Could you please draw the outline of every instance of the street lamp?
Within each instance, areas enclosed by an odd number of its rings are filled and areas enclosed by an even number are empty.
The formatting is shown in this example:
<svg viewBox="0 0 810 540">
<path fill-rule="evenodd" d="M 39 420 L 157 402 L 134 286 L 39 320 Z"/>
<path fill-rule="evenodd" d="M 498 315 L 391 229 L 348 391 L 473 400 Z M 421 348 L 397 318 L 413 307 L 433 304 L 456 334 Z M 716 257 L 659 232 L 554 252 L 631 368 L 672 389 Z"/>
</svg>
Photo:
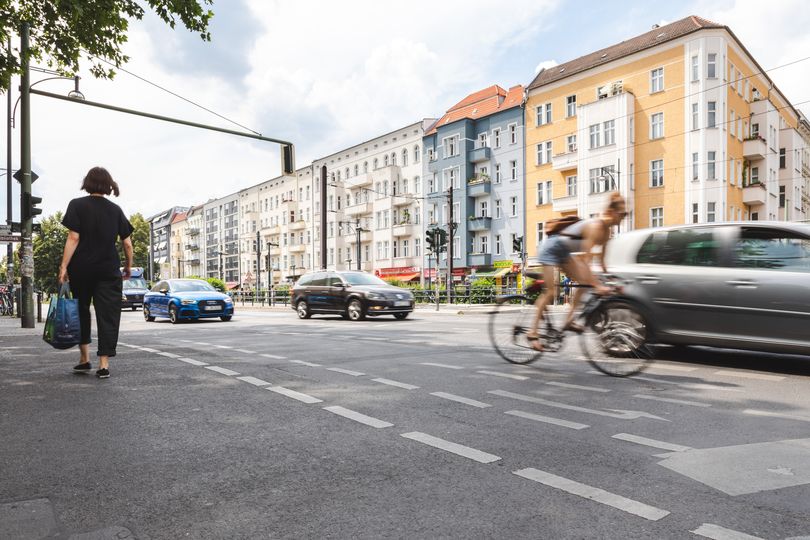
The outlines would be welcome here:
<svg viewBox="0 0 810 540">
<path fill-rule="evenodd" d="M 220 280 L 224 282 L 225 282 L 225 278 L 223 262 L 223 256 L 225 253 L 220 249 L 213 253 L 214 255 L 218 255 L 219 257 L 219 264 L 218 268 L 220 276 Z"/>
<path fill-rule="evenodd" d="M 267 264 L 268 280 L 268 284 L 270 291 L 270 304 L 272 307 L 274 300 L 274 286 L 272 272 L 273 274 L 271 247 L 279 247 L 279 244 L 267 241 Z"/>
</svg>

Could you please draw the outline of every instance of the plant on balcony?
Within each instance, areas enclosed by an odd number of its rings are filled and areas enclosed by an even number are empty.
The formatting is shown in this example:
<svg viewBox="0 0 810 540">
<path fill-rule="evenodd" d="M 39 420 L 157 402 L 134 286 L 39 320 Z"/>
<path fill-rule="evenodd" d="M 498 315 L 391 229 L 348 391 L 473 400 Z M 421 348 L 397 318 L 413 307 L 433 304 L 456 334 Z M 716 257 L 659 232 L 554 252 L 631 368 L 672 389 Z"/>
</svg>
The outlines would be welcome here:
<svg viewBox="0 0 810 540">
<path fill-rule="evenodd" d="M 410 214 L 408 210 L 404 210 L 402 216 L 402 222 L 399 224 L 410 224 L 410 220 L 411 218 Z"/>
<path fill-rule="evenodd" d="M 753 135 L 751 135 L 744 138 L 744 141 L 748 141 L 757 140 L 764 142 L 765 142 L 765 140 L 761 135 L 757 134 Z"/>
<path fill-rule="evenodd" d="M 468 179 L 468 185 L 473 185 L 481 183 L 489 182 L 491 177 L 487 174 L 478 174 Z"/>
</svg>

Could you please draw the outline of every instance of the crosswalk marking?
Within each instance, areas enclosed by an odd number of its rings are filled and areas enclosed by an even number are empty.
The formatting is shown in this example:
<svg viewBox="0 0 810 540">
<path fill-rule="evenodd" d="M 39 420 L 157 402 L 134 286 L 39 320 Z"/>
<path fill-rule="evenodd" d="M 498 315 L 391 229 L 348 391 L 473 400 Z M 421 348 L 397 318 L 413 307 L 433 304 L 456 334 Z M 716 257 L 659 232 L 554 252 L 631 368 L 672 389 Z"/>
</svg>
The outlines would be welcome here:
<svg viewBox="0 0 810 540">
<path fill-rule="evenodd" d="M 500 457 L 492 454 L 426 434 L 419 432 L 401 433 L 402 437 L 422 443 L 481 463 L 489 463 L 500 460 Z"/>
</svg>

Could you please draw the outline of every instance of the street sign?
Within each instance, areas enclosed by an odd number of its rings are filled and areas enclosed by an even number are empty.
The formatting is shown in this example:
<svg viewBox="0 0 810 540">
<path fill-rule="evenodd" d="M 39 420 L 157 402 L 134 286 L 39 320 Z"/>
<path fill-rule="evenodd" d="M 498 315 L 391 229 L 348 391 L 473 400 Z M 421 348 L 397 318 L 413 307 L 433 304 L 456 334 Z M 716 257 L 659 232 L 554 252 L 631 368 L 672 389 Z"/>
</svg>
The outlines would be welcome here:
<svg viewBox="0 0 810 540">
<path fill-rule="evenodd" d="M 21 236 L 8 234 L 0 234 L 0 242 L 21 242 Z"/>
<path fill-rule="evenodd" d="M 13 175 L 13 179 L 14 177 L 18 182 L 22 182 L 22 175 L 21 170 L 17 170 Z M 31 174 L 31 181 L 32 183 L 36 181 L 39 177 L 36 173 L 32 171 Z"/>
</svg>

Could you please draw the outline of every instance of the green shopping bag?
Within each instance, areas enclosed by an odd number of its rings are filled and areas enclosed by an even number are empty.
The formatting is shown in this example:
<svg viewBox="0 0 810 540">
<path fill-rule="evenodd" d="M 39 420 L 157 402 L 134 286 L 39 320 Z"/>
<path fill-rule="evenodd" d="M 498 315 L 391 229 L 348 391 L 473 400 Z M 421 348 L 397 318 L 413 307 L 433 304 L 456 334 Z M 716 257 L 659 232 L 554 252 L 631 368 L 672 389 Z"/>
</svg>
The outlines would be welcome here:
<svg viewBox="0 0 810 540">
<path fill-rule="evenodd" d="M 55 348 L 63 350 L 80 344 L 81 333 L 79 315 L 78 300 L 73 298 L 68 283 L 63 283 L 60 289 L 59 294 L 51 298 L 42 339 Z"/>
</svg>

